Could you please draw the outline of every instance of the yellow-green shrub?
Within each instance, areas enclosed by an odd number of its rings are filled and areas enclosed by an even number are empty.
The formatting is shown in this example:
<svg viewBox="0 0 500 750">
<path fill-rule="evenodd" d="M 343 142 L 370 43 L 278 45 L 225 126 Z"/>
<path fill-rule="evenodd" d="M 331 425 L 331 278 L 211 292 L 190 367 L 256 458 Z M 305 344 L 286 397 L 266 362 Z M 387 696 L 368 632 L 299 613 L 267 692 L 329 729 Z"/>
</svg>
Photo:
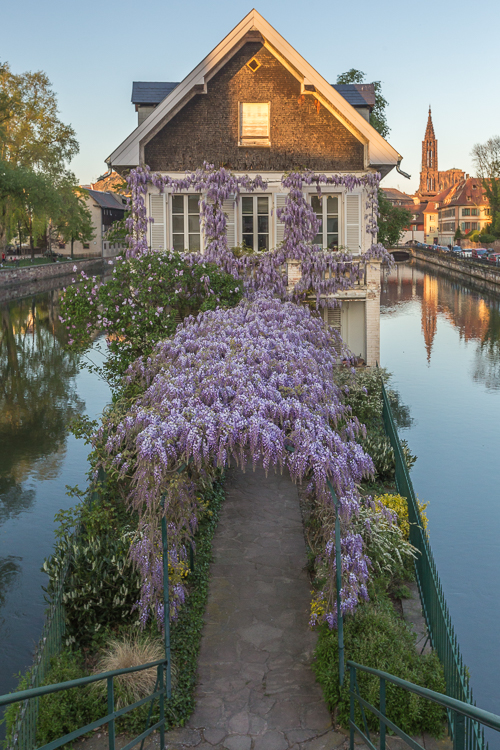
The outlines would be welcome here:
<svg viewBox="0 0 500 750">
<path fill-rule="evenodd" d="M 374 498 L 375 503 L 383 505 L 396 513 L 398 518 L 398 524 L 407 540 L 409 539 L 410 527 L 407 499 L 399 494 L 386 494 L 379 495 Z M 425 511 L 429 503 L 423 503 L 417 500 L 424 530 L 427 529 L 428 521 Z"/>
</svg>

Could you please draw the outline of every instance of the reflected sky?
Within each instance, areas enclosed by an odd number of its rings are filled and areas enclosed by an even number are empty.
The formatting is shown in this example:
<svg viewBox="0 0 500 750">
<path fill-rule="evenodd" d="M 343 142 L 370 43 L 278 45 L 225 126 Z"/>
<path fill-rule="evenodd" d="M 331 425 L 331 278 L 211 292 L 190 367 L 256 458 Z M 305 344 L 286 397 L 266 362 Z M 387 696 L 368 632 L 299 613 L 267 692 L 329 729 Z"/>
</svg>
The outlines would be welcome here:
<svg viewBox="0 0 500 750">
<path fill-rule="evenodd" d="M 34 643 L 38 640 L 43 622 L 45 608 L 42 587 L 47 581 L 40 568 L 53 547 L 54 515 L 59 509 L 72 507 L 74 500 L 66 495 L 66 485 L 85 487 L 88 447 L 68 433 L 68 424 L 76 414 L 86 413 L 92 418 L 98 416 L 110 398 L 108 386 L 88 371 L 80 372 L 78 356 L 64 350 L 66 332 L 58 317 L 58 291 L 0 305 L 0 673 L 0 695 L 16 686 L 14 674 L 25 669 L 31 662 Z M 95 342 L 96 355 L 102 342 Z"/>
<path fill-rule="evenodd" d="M 481 294 L 465 282 L 460 283 L 417 263 L 399 265 L 382 281 L 381 363 L 393 373 L 393 385 L 399 392 L 403 403 L 408 404 L 413 421 L 401 432 L 418 458 L 412 473 L 415 489 L 421 500 L 429 502 L 430 540 L 465 661 L 470 669 L 475 697 L 481 707 L 500 714 L 500 647 L 497 635 L 500 618 L 500 495 L 498 487 L 500 404 L 500 294 Z"/>
</svg>

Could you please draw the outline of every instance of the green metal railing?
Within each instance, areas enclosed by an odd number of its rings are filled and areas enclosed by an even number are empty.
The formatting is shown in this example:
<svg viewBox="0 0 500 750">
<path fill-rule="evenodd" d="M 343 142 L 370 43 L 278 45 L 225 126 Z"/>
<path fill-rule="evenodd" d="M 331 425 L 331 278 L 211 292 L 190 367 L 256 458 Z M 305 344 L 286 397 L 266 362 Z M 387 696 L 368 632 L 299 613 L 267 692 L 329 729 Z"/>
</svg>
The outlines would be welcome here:
<svg viewBox="0 0 500 750">
<path fill-rule="evenodd" d="M 410 543 L 419 551 L 415 560 L 416 578 L 432 647 L 436 652 L 443 666 L 446 683 L 446 692 L 449 697 L 470 705 L 475 705 L 469 681 L 468 673 L 463 661 L 429 542 L 423 523 L 415 494 L 395 424 L 386 390 L 382 382 L 383 410 L 383 419 L 386 432 L 394 452 L 395 460 L 396 482 L 398 492 L 407 499 L 410 525 Z M 466 726 L 466 750 L 485 750 L 484 729 L 467 716 L 465 720 Z M 454 735 L 454 723 L 449 713 L 450 734 Z"/>
<path fill-rule="evenodd" d="M 165 678 L 165 673 L 168 667 L 167 658 L 140 666 L 111 671 L 60 683 L 17 692 L 0 697 L 0 707 L 20 701 L 37 703 L 42 696 L 106 680 L 107 684 L 107 714 L 99 719 L 41 747 L 40 750 L 54 750 L 106 724 L 108 725 L 108 740 L 109 750 L 115 750 L 115 723 L 118 718 L 149 702 L 151 703 L 147 727 L 143 732 L 125 746 L 122 750 L 129 750 L 156 730 L 160 730 L 160 749 L 165 748 L 165 699 L 169 696 Z M 157 676 L 154 691 L 148 696 L 119 710 L 115 711 L 114 688 L 114 678 L 123 675 L 157 667 Z M 154 701 L 159 698 L 160 717 L 158 722 L 149 727 Z M 22 750 L 36 746 L 33 736 L 33 743 L 29 745 L 21 744 Z"/>
<path fill-rule="evenodd" d="M 386 682 L 394 685 L 444 707 L 447 711 L 453 727 L 453 750 L 467 750 L 467 748 L 474 747 L 475 735 L 474 727 L 486 726 L 500 732 L 500 716 L 481 710 L 470 704 L 422 687 L 379 670 L 363 666 L 351 661 L 346 661 L 350 674 L 350 750 L 354 750 L 354 740 L 356 730 L 371 750 L 377 750 L 376 744 L 372 740 L 366 719 L 365 708 L 375 714 L 379 720 L 379 750 L 386 750 L 386 732 L 387 728 L 399 737 L 413 750 L 425 750 L 422 746 L 386 717 Z M 374 675 L 379 678 L 379 708 L 374 706 L 360 696 L 357 678 L 357 670 Z M 355 723 L 355 709 L 356 701 L 360 708 L 363 721 L 363 729 Z"/>
</svg>

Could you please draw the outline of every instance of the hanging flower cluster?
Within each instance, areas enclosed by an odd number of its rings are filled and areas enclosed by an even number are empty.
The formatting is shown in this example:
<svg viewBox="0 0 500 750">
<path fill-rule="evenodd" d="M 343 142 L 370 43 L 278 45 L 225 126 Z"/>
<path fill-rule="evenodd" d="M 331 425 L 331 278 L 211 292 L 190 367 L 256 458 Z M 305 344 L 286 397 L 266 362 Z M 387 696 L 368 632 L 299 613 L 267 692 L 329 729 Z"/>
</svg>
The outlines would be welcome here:
<svg viewBox="0 0 500 750">
<path fill-rule="evenodd" d="M 286 469 L 295 482 L 305 482 L 320 502 L 332 503 L 327 484 L 331 480 L 339 497 L 344 535 L 348 534 L 350 520 L 359 508 L 358 482 L 374 471 L 372 461 L 355 439 L 361 427 L 342 403 L 342 393 L 334 383 L 337 343 L 309 308 L 281 301 L 261 293 L 231 309 L 202 313 L 185 321 L 173 337 L 159 344 L 149 359 L 140 359 L 130 368 L 128 377 L 142 393 L 125 416 L 103 424 L 100 435 L 105 436 L 109 462 L 108 471 L 116 471 L 131 484 L 130 502 L 142 517 L 142 537 L 133 554 L 144 579 L 140 606 L 143 622 L 151 611 L 161 620 L 161 577 L 157 531 L 161 515 L 160 498 L 164 494 L 172 562 L 185 560 L 188 541 L 194 531 L 197 516 L 196 481 L 233 462 L 242 468 L 259 463 L 266 468 Z M 346 611 L 354 611 L 358 595 L 365 596 L 368 565 L 360 544 L 356 558 L 345 556 L 345 583 L 341 592 Z M 172 617 L 184 595 L 181 582 L 173 598 Z M 335 557 L 324 553 L 330 569 Z M 179 475 L 176 470 L 185 463 L 189 469 Z M 336 613 L 326 612 L 332 623 Z"/>
<path fill-rule="evenodd" d="M 312 295 L 316 296 L 316 307 L 338 305 L 334 296 L 338 291 L 350 288 L 365 274 L 365 265 L 370 259 L 390 260 L 390 256 L 382 245 L 376 243 L 378 208 L 377 192 L 381 174 L 369 174 L 358 176 L 351 174 L 324 175 L 311 172 L 296 172 L 283 176 L 281 187 L 288 192 L 285 207 L 278 210 L 278 218 L 284 223 L 284 239 L 280 246 L 267 252 L 236 257 L 227 244 L 227 217 L 224 211 L 224 202 L 229 199 L 238 202 L 241 192 L 267 188 L 267 183 L 260 177 L 236 176 L 224 168 L 216 169 L 205 162 L 204 168 L 177 178 L 150 172 L 149 167 L 139 167 L 131 172 L 127 179 L 131 192 L 131 213 L 127 221 L 129 249 L 128 255 L 133 257 L 148 251 L 147 238 L 148 222 L 145 201 L 149 183 L 162 192 L 167 188 L 175 192 L 193 190 L 202 194 L 200 202 L 200 220 L 203 224 L 206 238 L 204 258 L 219 265 L 227 272 L 242 280 L 248 292 L 269 291 L 283 299 L 303 301 Z M 321 197 L 321 185 L 348 190 L 362 187 L 366 196 L 365 227 L 373 242 L 367 252 L 354 258 L 351 253 L 343 251 L 328 251 L 312 243 L 318 230 L 317 218 L 303 191 L 305 185 L 314 185 Z M 286 268 L 290 262 L 300 264 L 300 280 L 293 287 L 289 288 Z"/>
</svg>

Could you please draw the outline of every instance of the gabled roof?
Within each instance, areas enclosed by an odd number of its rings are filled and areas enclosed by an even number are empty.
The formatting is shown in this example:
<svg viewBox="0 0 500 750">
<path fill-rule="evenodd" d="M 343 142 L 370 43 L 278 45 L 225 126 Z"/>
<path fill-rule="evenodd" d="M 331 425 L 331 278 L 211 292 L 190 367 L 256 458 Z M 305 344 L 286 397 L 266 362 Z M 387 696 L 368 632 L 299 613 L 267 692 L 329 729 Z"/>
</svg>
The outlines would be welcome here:
<svg viewBox="0 0 500 750">
<path fill-rule="evenodd" d="M 465 206 L 475 206 L 488 205 L 489 201 L 484 192 L 481 179 L 477 178 L 468 178 L 458 183 L 451 188 L 448 194 L 442 207 Z M 436 200 L 439 199 L 437 195 Z"/>
<path fill-rule="evenodd" d="M 300 81 L 302 94 L 311 94 L 316 98 L 366 146 L 366 165 L 387 172 L 401 160 L 401 156 L 387 142 L 345 98 L 321 76 L 296 51 L 254 8 L 220 43 L 217 47 L 204 58 L 158 105 L 153 111 L 122 143 L 106 160 L 116 168 L 140 165 L 143 158 L 143 147 L 194 95 L 206 92 L 209 80 L 232 56 L 245 42 L 246 37 L 257 34 L 262 35 L 264 46 Z"/>
<path fill-rule="evenodd" d="M 126 210 L 126 207 L 122 201 L 121 197 L 118 196 L 113 193 L 93 190 L 88 188 L 87 191 L 93 200 L 102 208 Z"/>
</svg>

